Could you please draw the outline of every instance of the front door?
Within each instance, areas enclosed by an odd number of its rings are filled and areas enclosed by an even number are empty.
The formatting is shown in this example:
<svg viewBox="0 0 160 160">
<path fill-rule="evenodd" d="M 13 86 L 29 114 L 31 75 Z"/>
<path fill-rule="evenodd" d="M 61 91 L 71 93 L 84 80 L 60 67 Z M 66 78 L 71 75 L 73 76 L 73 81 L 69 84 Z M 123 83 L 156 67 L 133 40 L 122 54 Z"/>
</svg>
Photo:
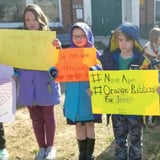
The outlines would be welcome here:
<svg viewBox="0 0 160 160">
<path fill-rule="evenodd" d="M 110 35 L 111 31 L 113 30 L 122 23 L 122 7 L 121 0 L 91 0 L 92 10 L 92 30 L 94 34 L 94 35 L 101 36 L 105 36 Z"/>
</svg>

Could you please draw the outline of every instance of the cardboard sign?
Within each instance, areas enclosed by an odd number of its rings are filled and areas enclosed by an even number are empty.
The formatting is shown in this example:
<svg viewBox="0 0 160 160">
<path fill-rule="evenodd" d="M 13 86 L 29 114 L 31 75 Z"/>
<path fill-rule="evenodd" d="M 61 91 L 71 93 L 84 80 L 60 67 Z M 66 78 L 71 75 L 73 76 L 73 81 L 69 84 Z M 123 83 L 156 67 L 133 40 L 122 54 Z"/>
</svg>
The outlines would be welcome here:
<svg viewBox="0 0 160 160">
<path fill-rule="evenodd" d="M 97 63 L 96 56 L 96 48 L 71 48 L 58 50 L 52 45 L 52 41 L 56 38 L 56 32 L 51 31 L 47 31 L 15 30 L 11 30 L 1 29 L 0 32 L 1 37 L 0 38 L 0 63 L 3 64 L 12 66 L 16 68 L 47 71 L 53 66 L 57 67 L 59 74 L 56 80 L 60 82 L 79 81 L 85 81 L 89 79 L 88 74 L 88 68 L 96 64 Z"/>
<path fill-rule="evenodd" d="M 63 82 L 82 81 L 88 81 L 89 79 L 88 71 L 90 66 L 95 66 L 93 65 L 97 64 L 96 53 L 96 49 L 94 48 L 69 48 L 67 49 L 61 49 L 59 53 L 54 59 L 55 60 L 57 60 L 58 61 L 53 63 L 55 63 L 59 73 L 57 79 L 56 77 L 56 81 Z"/>
<path fill-rule="evenodd" d="M 15 82 L 12 78 L 13 72 L 13 68 L 5 65 L 0 65 L 0 122 L 11 122 L 15 120 L 16 102 L 16 87 Z"/>
<path fill-rule="evenodd" d="M 115 114 L 138 115 L 160 115 L 159 96 L 157 92 L 158 82 L 158 71 L 156 70 L 126 70 L 121 71 L 89 71 L 90 86 L 92 93 L 92 108 L 94 113 L 103 113 Z"/>
<path fill-rule="evenodd" d="M 56 51 L 55 47 L 53 47 L 52 42 L 56 37 L 56 32 L 50 31 L 46 31 L 18 30 L 14 30 L 0 29 L 0 63 L 3 64 L 9 65 L 18 68 L 38 70 L 45 70 L 47 71 L 52 65 L 53 67 L 53 55 Z"/>
</svg>

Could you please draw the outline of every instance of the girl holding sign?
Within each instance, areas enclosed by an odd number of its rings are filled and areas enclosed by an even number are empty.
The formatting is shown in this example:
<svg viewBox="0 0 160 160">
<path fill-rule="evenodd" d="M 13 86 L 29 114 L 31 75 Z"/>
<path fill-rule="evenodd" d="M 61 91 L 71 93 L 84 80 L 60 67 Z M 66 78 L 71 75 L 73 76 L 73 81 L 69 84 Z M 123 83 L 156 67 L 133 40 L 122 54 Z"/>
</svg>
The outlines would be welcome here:
<svg viewBox="0 0 160 160">
<path fill-rule="evenodd" d="M 35 160 L 51 160 L 55 159 L 56 155 L 56 152 L 54 144 L 55 130 L 56 128 L 54 112 L 54 105 L 59 104 L 60 102 L 60 87 L 59 83 L 50 80 L 47 71 L 30 70 L 24 69 L 17 69 L 18 85 L 18 104 L 22 106 L 27 106 L 30 114 L 30 117 L 32 121 L 33 129 L 38 143 L 39 149 L 39 150 L 35 158 Z M 47 18 L 39 6 L 35 5 L 28 5 L 25 9 L 23 16 L 24 22 L 24 28 L 27 30 L 38 30 L 45 31 L 49 30 Z"/>
<path fill-rule="evenodd" d="M 120 25 L 112 34 L 109 43 L 109 47 L 104 52 L 104 53 L 100 58 L 104 70 L 127 70 L 132 69 L 133 66 L 137 68 L 138 69 L 145 69 L 149 66 L 147 66 L 147 61 L 143 55 L 143 48 L 139 42 L 139 27 L 131 23 L 125 23 Z M 112 115 L 112 122 L 116 145 L 115 150 L 115 154 L 116 160 L 141 160 L 142 158 L 142 143 L 143 123 L 142 116 L 130 115 L 121 115 L 117 114 Z"/>
<path fill-rule="evenodd" d="M 67 119 L 67 124 L 71 125 L 75 125 L 76 132 L 76 136 L 79 149 L 79 160 L 93 160 L 94 158 L 93 154 L 94 150 L 95 143 L 95 139 L 94 122 L 101 122 L 101 115 L 95 115 L 92 113 L 91 100 L 90 95 L 88 95 L 89 84 L 88 80 L 83 82 L 65 82 L 65 92 L 64 111 L 64 115 Z M 71 44 L 70 48 L 86 48 L 84 47 L 90 48 L 94 47 L 94 38 L 90 28 L 86 23 L 80 22 L 76 22 L 71 28 L 70 36 Z M 97 65 L 91 68 L 91 70 L 96 70 L 101 69 L 98 64 Z M 97 55 L 98 57 L 98 53 L 97 51 Z"/>
</svg>

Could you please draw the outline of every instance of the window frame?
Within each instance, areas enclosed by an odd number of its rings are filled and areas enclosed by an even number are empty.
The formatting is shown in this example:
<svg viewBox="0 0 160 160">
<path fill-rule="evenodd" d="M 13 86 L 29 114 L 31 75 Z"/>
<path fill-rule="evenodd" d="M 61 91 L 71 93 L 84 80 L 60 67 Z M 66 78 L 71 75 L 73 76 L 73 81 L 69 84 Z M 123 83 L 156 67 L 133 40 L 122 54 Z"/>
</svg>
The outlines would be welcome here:
<svg viewBox="0 0 160 160">
<path fill-rule="evenodd" d="M 5 22 L 0 22 L 0 28 L 8 28 L 19 29 L 23 28 L 23 22 L 9 22 L 3 23 Z M 62 4 L 61 6 L 61 0 L 58 0 L 59 8 L 59 22 L 49 22 L 49 27 L 53 28 L 62 27 L 63 26 L 62 23 L 62 6 L 61 8 Z M 29 4 L 34 4 L 33 1 L 34 0 L 25 0 L 27 6 Z"/>
<path fill-rule="evenodd" d="M 160 4 L 160 0 L 154 0 L 154 23 L 156 24 L 160 24 L 160 20 L 158 22 L 156 19 L 157 13 L 156 12 L 156 8 L 157 6 L 156 5 L 158 1 Z M 160 19 L 160 17 L 158 18 Z M 159 14 L 159 16 L 160 16 L 160 15 Z"/>
</svg>

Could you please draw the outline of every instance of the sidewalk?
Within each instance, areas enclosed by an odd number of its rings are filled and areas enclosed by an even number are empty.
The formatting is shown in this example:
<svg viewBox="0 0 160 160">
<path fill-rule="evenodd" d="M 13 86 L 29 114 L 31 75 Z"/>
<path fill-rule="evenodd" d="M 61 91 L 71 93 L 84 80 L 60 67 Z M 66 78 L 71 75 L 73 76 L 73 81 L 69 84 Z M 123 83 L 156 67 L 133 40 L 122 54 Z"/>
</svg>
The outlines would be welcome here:
<svg viewBox="0 0 160 160">
<path fill-rule="evenodd" d="M 105 45 L 107 46 L 109 41 L 110 36 L 104 37 L 106 36 L 95 36 L 94 39 L 95 37 L 95 42 L 101 41 L 99 42 L 101 42 Z M 142 46 L 144 46 L 148 40 L 144 39 L 140 39 L 140 44 L 141 42 Z"/>
</svg>

